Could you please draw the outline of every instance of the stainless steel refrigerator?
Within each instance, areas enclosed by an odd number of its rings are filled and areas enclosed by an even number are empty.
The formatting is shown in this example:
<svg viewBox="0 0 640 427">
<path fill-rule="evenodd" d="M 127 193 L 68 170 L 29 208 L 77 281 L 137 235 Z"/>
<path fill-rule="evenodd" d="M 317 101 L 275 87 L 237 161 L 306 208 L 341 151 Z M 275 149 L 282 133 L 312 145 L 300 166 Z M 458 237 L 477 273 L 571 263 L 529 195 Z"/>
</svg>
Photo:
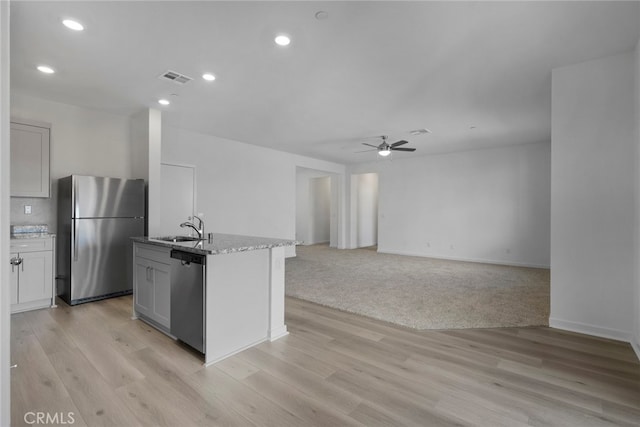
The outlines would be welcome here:
<svg viewBox="0 0 640 427">
<path fill-rule="evenodd" d="M 145 187 L 144 180 L 132 180 L 102 177 L 72 175 L 58 181 L 57 294 L 68 304 L 73 305 L 126 294 L 132 293 L 131 268 L 132 258 L 130 237 L 145 235 Z"/>
</svg>

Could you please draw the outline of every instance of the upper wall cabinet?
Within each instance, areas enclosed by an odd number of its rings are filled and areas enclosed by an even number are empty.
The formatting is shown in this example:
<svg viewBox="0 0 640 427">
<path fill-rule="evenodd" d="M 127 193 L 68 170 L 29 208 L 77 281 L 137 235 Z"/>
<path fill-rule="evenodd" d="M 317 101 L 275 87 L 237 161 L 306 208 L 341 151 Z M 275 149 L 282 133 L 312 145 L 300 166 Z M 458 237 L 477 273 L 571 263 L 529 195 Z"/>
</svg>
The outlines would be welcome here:
<svg viewBox="0 0 640 427">
<path fill-rule="evenodd" d="M 41 197 L 46 198 L 50 197 L 50 125 L 12 119 L 10 140 L 11 146 L 11 179 L 10 184 L 12 197 Z"/>
</svg>

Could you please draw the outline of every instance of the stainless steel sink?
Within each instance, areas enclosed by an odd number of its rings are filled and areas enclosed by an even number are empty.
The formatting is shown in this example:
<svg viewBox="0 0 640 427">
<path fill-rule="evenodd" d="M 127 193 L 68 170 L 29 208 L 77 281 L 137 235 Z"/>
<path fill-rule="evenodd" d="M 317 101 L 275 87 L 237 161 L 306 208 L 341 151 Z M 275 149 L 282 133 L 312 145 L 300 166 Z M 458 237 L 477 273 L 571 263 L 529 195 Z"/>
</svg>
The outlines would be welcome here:
<svg viewBox="0 0 640 427">
<path fill-rule="evenodd" d="M 192 242 L 202 240 L 197 237 L 187 236 L 167 236 L 163 237 L 156 237 L 152 239 L 159 240 L 170 242 Z"/>
</svg>

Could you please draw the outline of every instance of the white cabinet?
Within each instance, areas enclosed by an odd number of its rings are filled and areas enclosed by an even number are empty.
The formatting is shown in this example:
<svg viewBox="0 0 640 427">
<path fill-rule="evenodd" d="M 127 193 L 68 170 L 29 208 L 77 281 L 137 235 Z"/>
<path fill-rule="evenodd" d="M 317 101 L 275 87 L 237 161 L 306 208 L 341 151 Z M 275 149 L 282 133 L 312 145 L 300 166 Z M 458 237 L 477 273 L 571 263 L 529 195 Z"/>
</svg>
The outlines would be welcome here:
<svg viewBox="0 0 640 427">
<path fill-rule="evenodd" d="M 54 279 L 53 270 L 53 237 L 48 237 L 29 239 L 11 239 L 11 278 L 10 282 L 11 290 L 11 312 L 18 312 L 52 306 L 54 301 L 53 288 Z"/>
<path fill-rule="evenodd" d="M 171 290 L 170 249 L 156 246 L 134 243 L 134 273 L 133 277 L 134 309 L 135 315 L 140 316 L 144 319 L 162 327 L 168 333 L 170 329 L 170 302 Z"/>
<path fill-rule="evenodd" d="M 34 122 L 20 121 L 12 118 L 10 140 L 11 150 L 11 159 L 10 196 L 15 197 L 50 197 L 50 128 L 47 124 Z"/>
</svg>

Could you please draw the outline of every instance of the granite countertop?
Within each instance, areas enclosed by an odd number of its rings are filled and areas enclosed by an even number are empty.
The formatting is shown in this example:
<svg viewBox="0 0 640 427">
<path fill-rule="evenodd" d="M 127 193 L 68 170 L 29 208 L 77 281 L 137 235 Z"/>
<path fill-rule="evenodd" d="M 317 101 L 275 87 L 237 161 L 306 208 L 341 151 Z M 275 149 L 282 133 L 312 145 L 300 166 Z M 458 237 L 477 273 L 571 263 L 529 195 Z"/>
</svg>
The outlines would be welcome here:
<svg viewBox="0 0 640 427">
<path fill-rule="evenodd" d="M 46 232 L 35 232 L 33 233 L 22 233 L 12 234 L 10 235 L 10 239 L 15 240 L 25 239 L 29 239 L 46 238 L 55 237 L 55 234 L 50 233 Z"/>
<path fill-rule="evenodd" d="M 230 253 L 272 248 L 276 247 L 293 246 L 301 243 L 297 241 L 271 238 L 266 238 L 249 236 L 213 233 L 212 244 L 206 239 L 201 241 L 179 242 L 170 242 L 161 240 L 151 237 L 132 237 L 131 239 L 136 242 L 172 248 L 200 254 L 211 255 L 226 254 Z"/>
<path fill-rule="evenodd" d="M 17 224 L 15 225 L 11 225 L 11 230 L 10 239 L 31 239 L 44 238 L 55 237 L 55 234 L 49 233 L 48 225 L 44 224 L 25 224 L 23 225 Z"/>
</svg>

